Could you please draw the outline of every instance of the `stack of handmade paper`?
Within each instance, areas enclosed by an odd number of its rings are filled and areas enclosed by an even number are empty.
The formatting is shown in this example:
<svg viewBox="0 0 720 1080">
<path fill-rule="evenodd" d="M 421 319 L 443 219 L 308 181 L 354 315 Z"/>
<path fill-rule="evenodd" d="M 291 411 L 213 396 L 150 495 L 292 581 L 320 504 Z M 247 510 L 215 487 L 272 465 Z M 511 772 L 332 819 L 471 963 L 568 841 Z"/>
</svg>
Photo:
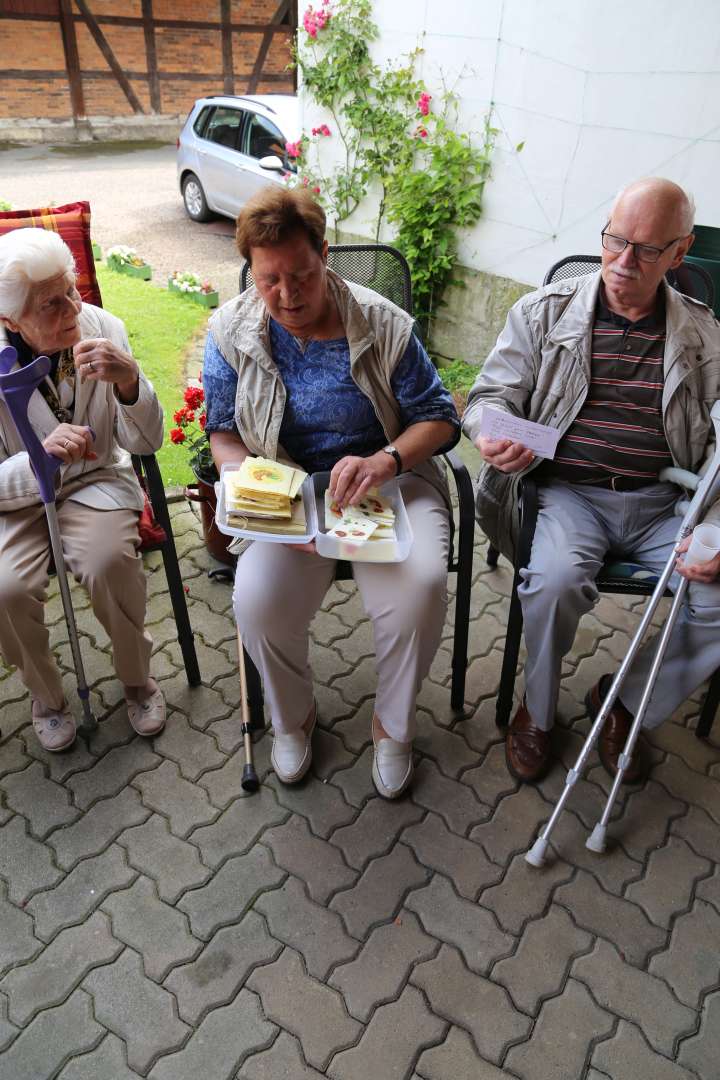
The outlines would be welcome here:
<svg viewBox="0 0 720 1080">
<path fill-rule="evenodd" d="M 325 495 L 325 525 L 328 535 L 356 543 L 381 540 L 395 540 L 395 514 L 389 500 L 379 495 L 376 489 L 371 489 L 359 503 L 351 506 L 341 507 L 326 488 Z"/>
<path fill-rule="evenodd" d="M 306 521 L 303 501 L 300 495 L 300 488 L 307 474 L 301 470 L 262 458 L 247 456 L 238 470 L 224 472 L 227 519 L 228 524 L 234 528 L 262 533 L 289 535 L 304 535 L 306 528 Z"/>
</svg>

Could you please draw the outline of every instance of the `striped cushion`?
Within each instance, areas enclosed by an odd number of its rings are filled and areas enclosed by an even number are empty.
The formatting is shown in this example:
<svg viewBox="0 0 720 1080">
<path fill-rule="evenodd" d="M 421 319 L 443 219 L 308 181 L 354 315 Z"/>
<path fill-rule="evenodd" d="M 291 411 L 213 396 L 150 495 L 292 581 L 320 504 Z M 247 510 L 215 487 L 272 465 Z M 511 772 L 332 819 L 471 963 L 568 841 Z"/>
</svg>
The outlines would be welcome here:
<svg viewBox="0 0 720 1080">
<path fill-rule="evenodd" d="M 102 307 L 101 295 L 96 277 L 90 237 L 90 206 L 88 201 L 79 201 L 65 206 L 0 212 L 0 235 L 14 229 L 28 227 L 41 227 L 57 232 L 69 247 L 75 260 L 77 279 L 77 287 L 84 301 Z"/>
</svg>

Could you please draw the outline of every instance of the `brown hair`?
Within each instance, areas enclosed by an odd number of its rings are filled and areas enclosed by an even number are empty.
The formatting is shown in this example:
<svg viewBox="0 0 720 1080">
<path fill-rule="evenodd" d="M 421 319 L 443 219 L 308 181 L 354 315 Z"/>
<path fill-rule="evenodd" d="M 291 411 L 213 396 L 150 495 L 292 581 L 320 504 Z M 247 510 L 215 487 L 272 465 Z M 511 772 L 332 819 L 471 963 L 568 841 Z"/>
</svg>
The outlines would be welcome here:
<svg viewBox="0 0 720 1080">
<path fill-rule="evenodd" d="M 283 243 L 295 232 L 301 231 L 306 235 L 312 249 L 321 255 L 325 236 L 326 216 L 324 211 L 308 192 L 302 189 L 291 189 L 273 185 L 248 201 L 237 218 L 236 243 L 241 254 L 249 263 L 251 248 Z"/>
</svg>

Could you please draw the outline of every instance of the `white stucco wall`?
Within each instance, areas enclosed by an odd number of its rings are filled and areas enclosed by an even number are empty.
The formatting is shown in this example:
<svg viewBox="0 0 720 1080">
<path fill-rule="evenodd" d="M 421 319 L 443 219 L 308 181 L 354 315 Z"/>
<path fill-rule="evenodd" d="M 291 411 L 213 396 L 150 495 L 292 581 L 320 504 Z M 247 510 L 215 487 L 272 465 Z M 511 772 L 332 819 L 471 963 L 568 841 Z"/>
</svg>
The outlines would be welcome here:
<svg viewBox="0 0 720 1080">
<path fill-rule="evenodd" d="M 492 107 L 492 123 L 499 131 L 482 222 L 462 238 L 459 260 L 466 266 L 530 284 L 539 284 L 548 265 L 565 254 L 597 252 L 604 217 L 618 187 L 643 175 L 664 175 L 687 187 L 697 199 L 697 223 L 720 226 L 720 0 L 375 0 L 375 20 L 382 30 L 376 56 L 397 57 L 420 43 L 425 50 L 420 67 L 431 93 L 441 87 L 440 71 L 451 84 L 460 74 L 461 122 L 465 130 L 481 131 L 486 112 Z M 363 233 L 364 214 L 356 214 L 350 231 Z"/>
</svg>

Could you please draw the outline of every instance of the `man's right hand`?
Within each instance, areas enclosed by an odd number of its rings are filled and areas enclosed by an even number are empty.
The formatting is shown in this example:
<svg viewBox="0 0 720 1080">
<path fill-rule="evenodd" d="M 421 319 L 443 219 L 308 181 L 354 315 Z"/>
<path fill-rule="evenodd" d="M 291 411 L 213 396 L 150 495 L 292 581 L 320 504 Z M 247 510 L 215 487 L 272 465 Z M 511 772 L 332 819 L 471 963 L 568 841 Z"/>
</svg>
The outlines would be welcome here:
<svg viewBox="0 0 720 1080">
<path fill-rule="evenodd" d="M 92 450 L 93 437 L 89 427 L 62 423 L 42 442 L 43 447 L 47 453 L 57 457 L 65 463 L 70 464 L 81 459 L 96 460 L 98 455 Z"/>
<path fill-rule="evenodd" d="M 515 473 L 527 468 L 534 460 L 534 453 L 519 443 L 514 443 L 507 439 L 494 439 L 480 436 L 474 442 L 484 460 L 495 468 L 505 473 Z"/>
</svg>

